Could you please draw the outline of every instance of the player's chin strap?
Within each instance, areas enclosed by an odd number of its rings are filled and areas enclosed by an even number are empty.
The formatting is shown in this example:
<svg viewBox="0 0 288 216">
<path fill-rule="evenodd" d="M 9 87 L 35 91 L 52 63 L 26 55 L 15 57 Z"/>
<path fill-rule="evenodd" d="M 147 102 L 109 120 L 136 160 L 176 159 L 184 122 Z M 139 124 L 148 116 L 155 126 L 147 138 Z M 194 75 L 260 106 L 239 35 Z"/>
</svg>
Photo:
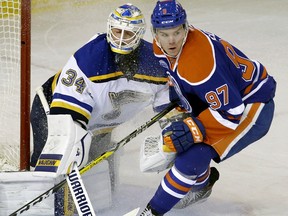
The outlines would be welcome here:
<svg viewBox="0 0 288 216">
<path fill-rule="evenodd" d="M 78 169 L 77 162 L 73 162 L 70 166 L 71 169 L 71 173 L 69 169 L 67 173 L 66 180 L 67 182 L 73 198 L 77 211 L 79 215 L 87 215 L 96 216 L 96 215 L 91 202 L 89 198 L 88 194 L 82 180 L 80 173 Z"/>
<path fill-rule="evenodd" d="M 120 141 L 116 144 L 114 148 L 105 152 L 101 155 L 80 169 L 80 174 L 82 174 L 86 172 L 102 161 L 109 157 L 113 154 L 121 147 L 128 143 L 131 140 L 144 131 L 149 127 L 155 123 L 172 110 L 177 106 L 177 102 L 172 102 L 163 110 L 148 121 L 135 130 Z M 66 184 L 66 179 L 65 179 L 60 182 L 37 197 L 27 203 L 20 208 L 9 215 L 10 216 L 14 216 L 19 215 L 23 213 L 26 213 L 30 208 L 38 203 L 39 203 L 48 197 L 56 192 Z"/>
</svg>

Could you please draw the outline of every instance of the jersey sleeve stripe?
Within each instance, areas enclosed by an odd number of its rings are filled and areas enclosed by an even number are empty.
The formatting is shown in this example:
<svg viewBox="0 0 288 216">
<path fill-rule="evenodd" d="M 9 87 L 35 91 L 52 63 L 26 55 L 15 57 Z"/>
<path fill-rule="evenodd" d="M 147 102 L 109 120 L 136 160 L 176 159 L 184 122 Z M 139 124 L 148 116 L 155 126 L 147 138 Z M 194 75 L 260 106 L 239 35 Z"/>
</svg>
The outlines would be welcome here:
<svg viewBox="0 0 288 216">
<path fill-rule="evenodd" d="M 135 74 L 132 78 L 131 76 L 131 80 L 144 81 L 150 83 L 160 84 L 164 84 L 167 83 L 168 79 L 167 77 L 159 77 L 146 75 L 140 74 Z M 97 83 L 107 82 L 108 81 L 113 80 L 120 77 L 124 77 L 125 75 L 123 72 L 119 71 L 117 72 L 105 75 L 94 76 L 89 78 L 92 82 Z"/>
<path fill-rule="evenodd" d="M 241 115 L 245 109 L 245 107 L 243 103 L 242 104 L 236 107 L 232 108 L 227 111 L 230 115 L 237 116 Z"/>
<path fill-rule="evenodd" d="M 242 101 L 245 101 L 246 100 L 254 94 L 259 90 L 260 90 L 263 85 L 268 81 L 268 77 L 262 81 L 258 84 L 256 88 L 255 88 L 242 98 Z"/>
<path fill-rule="evenodd" d="M 82 115 L 83 116 L 87 119 L 89 120 L 91 116 L 91 114 L 78 107 L 73 105 L 66 102 L 54 100 L 53 101 L 51 105 L 51 108 L 63 108 L 67 110 L 71 110 Z"/>
<path fill-rule="evenodd" d="M 135 73 L 134 78 L 139 79 L 150 81 L 165 83 L 169 80 L 168 79 L 167 77 L 157 77 L 145 75 L 137 74 L 136 75 Z"/>
<path fill-rule="evenodd" d="M 76 105 L 86 110 L 91 113 L 93 109 L 91 106 L 78 100 L 73 97 L 65 95 L 59 93 L 55 93 L 53 96 L 53 100 L 59 99 Z"/>
<path fill-rule="evenodd" d="M 93 82 L 105 81 L 111 79 L 117 78 L 123 76 L 124 74 L 123 72 L 119 71 L 112 73 L 103 75 L 95 76 L 89 78 L 89 80 L 91 80 Z"/>
<path fill-rule="evenodd" d="M 261 86 L 267 81 L 268 75 L 268 74 L 265 67 L 260 64 L 257 62 L 255 62 L 256 66 L 257 66 L 257 70 L 259 74 L 259 76 L 256 76 L 252 83 L 245 88 L 244 93 L 243 101 L 245 100 L 252 95 L 258 91 L 255 91 L 255 89 L 259 89 L 258 85 L 259 86 Z M 259 77 L 260 75 L 260 79 Z"/>
</svg>

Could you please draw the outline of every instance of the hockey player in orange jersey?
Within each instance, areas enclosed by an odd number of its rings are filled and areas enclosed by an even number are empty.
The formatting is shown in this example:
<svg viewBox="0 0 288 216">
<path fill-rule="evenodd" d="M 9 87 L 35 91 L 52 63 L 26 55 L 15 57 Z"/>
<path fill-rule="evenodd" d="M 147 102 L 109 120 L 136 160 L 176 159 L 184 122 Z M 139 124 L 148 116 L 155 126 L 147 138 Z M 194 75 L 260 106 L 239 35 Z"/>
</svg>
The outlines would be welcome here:
<svg viewBox="0 0 288 216">
<path fill-rule="evenodd" d="M 210 167 L 211 160 L 219 163 L 236 154 L 265 135 L 269 129 L 274 115 L 274 104 L 273 99 L 276 87 L 276 83 L 273 77 L 269 76 L 264 66 L 259 62 L 251 59 L 233 45 L 214 34 L 197 28 L 188 24 L 185 10 L 178 1 L 172 0 L 157 2 L 151 17 L 152 28 L 154 39 L 153 47 L 155 55 L 159 58 L 161 64 L 168 72 L 171 86 L 170 99 L 179 98 L 179 107 L 187 112 L 190 116 L 182 121 L 174 122 L 162 131 L 164 147 L 177 153 L 174 165 L 166 174 L 156 192 L 140 216 L 163 215 L 172 208 L 183 208 L 194 203 L 205 200 L 211 194 L 213 184 L 219 179 L 219 173 L 215 167 Z"/>
</svg>

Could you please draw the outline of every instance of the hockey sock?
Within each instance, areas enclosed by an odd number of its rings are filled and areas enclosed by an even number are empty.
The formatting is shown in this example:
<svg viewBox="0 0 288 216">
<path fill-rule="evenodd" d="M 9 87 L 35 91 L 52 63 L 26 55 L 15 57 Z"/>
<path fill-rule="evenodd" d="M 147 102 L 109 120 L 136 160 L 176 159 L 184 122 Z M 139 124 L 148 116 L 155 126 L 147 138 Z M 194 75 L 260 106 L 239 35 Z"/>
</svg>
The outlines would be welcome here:
<svg viewBox="0 0 288 216">
<path fill-rule="evenodd" d="M 155 194 L 151 200 L 150 203 L 151 207 L 157 211 L 158 213 L 163 214 L 169 211 L 179 200 L 183 198 L 186 194 L 192 187 L 195 184 L 196 180 L 188 176 L 185 176 L 181 173 L 173 166 L 163 179 Z"/>
</svg>

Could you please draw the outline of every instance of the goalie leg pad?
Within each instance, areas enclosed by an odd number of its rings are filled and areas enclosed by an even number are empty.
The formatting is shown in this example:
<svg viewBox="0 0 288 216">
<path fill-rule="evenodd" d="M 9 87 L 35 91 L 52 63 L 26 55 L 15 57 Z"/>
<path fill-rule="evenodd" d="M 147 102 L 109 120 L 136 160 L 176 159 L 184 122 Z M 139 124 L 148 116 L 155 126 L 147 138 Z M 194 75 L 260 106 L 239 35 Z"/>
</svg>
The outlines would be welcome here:
<svg viewBox="0 0 288 216">
<path fill-rule="evenodd" d="M 52 177 L 56 177 L 60 175 L 65 174 L 70 172 L 70 164 L 75 161 L 76 161 L 80 170 L 88 161 L 88 156 L 91 143 L 91 134 L 80 126 L 80 125 L 73 121 L 70 115 L 47 115 L 48 123 L 48 138 L 36 165 L 34 175 L 43 175 Z"/>
</svg>

